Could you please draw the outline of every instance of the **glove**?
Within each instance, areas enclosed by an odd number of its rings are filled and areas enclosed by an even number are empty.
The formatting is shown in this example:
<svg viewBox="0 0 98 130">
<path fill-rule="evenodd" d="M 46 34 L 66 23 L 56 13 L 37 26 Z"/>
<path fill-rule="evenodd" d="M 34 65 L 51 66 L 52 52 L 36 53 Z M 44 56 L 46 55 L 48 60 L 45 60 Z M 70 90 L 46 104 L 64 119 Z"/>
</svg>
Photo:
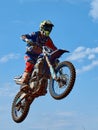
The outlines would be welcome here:
<svg viewBox="0 0 98 130">
<path fill-rule="evenodd" d="M 32 52 L 33 48 L 33 46 L 29 46 L 28 48 L 27 46 L 27 51 L 30 52 Z"/>
</svg>

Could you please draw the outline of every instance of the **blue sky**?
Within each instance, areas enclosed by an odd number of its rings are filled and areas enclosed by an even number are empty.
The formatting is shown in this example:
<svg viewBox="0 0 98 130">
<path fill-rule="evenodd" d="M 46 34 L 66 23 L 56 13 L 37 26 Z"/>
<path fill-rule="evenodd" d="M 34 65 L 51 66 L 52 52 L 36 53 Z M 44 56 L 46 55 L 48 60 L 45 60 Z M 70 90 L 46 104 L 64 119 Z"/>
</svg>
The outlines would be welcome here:
<svg viewBox="0 0 98 130">
<path fill-rule="evenodd" d="M 36 0 L 7 0 L 9 1 L 2 0 L 0 3 L 0 43 L 1 47 L 0 48 L 0 130 L 53 130 L 98 130 L 98 85 L 97 87 L 98 81 L 98 0 Z M 11 107 L 13 99 L 15 95 L 19 90 L 19 86 L 15 85 L 13 80 L 14 76 L 21 74 L 23 72 L 25 64 L 24 63 L 25 44 L 20 38 L 21 34 L 30 33 L 39 29 L 40 22 L 45 19 L 50 19 L 55 25 L 51 34 L 51 37 L 58 48 L 62 48 L 70 51 L 70 54 L 65 54 L 62 56 L 62 60 L 69 60 L 74 64 L 76 68 L 77 74 L 76 82 L 72 91 L 68 97 L 64 99 L 59 101 L 55 100 L 51 97 L 49 93 L 44 97 L 41 97 L 35 100 L 31 106 L 30 111 L 25 121 L 19 124 L 14 122 L 11 117 Z"/>
</svg>

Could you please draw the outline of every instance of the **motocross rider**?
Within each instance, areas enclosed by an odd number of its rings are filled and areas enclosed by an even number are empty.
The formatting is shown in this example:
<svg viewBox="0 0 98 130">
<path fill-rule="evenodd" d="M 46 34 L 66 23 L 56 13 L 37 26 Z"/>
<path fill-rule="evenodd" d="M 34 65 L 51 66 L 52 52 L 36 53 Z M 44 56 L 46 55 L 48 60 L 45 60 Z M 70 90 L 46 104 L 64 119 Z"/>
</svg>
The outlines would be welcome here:
<svg viewBox="0 0 98 130">
<path fill-rule="evenodd" d="M 57 49 L 57 48 L 54 44 L 52 40 L 49 35 L 50 35 L 50 33 L 52 30 L 53 26 L 54 26 L 50 20 L 45 20 L 41 22 L 40 25 L 39 31 L 33 32 L 30 34 L 26 34 L 21 36 L 22 40 L 26 42 L 27 42 L 27 49 L 25 58 L 26 62 L 24 72 L 21 78 L 18 79 L 21 85 L 26 84 L 28 84 L 29 78 L 30 80 L 30 75 L 36 62 L 38 57 L 42 52 L 41 48 L 39 47 L 44 45 L 52 49 L 53 51 Z M 32 46 L 32 42 L 36 45 L 38 46 Z"/>
</svg>

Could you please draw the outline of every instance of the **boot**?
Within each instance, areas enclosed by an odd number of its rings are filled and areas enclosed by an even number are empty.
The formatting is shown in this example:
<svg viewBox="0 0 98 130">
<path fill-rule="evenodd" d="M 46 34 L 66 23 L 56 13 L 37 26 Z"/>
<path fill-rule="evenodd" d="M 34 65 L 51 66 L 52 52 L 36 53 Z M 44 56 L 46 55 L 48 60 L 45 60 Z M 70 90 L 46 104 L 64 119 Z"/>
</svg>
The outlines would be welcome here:
<svg viewBox="0 0 98 130">
<path fill-rule="evenodd" d="M 18 84 L 23 85 L 28 84 L 30 77 L 30 73 L 26 72 L 24 72 L 22 76 L 20 77 L 22 78 L 18 78 L 17 81 Z"/>
</svg>

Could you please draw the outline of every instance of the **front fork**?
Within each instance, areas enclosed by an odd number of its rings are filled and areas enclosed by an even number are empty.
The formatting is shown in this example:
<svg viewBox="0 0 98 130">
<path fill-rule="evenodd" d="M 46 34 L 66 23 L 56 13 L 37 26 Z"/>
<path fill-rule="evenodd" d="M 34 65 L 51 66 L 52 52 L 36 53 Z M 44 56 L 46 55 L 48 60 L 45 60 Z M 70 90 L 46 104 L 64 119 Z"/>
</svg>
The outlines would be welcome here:
<svg viewBox="0 0 98 130">
<path fill-rule="evenodd" d="M 27 93 L 23 93 L 18 99 L 16 103 L 16 106 L 25 98 L 26 94 Z"/>
<path fill-rule="evenodd" d="M 50 70 L 51 75 L 53 79 L 57 80 L 57 76 L 53 67 L 51 64 L 47 55 L 45 55 L 46 61 Z"/>
</svg>

